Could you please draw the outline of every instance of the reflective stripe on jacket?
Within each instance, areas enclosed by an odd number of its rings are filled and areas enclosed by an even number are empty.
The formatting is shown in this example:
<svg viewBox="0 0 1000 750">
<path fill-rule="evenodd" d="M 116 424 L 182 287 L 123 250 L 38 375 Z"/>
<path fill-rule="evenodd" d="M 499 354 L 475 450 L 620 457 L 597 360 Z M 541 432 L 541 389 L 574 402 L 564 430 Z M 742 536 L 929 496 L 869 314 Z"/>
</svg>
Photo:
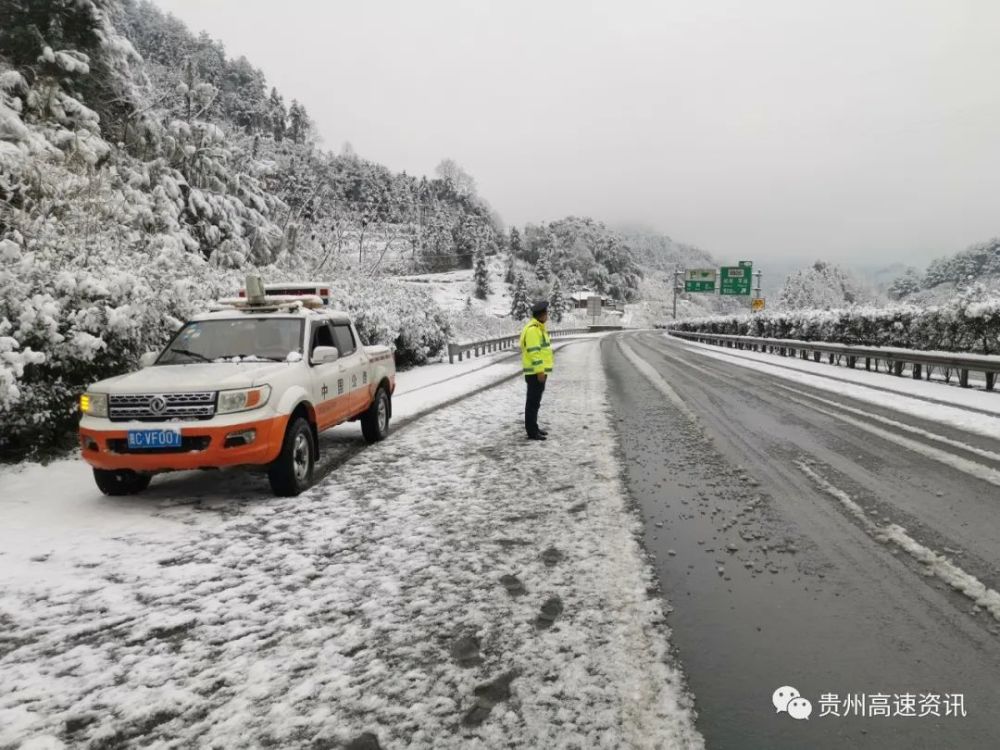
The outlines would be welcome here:
<svg viewBox="0 0 1000 750">
<path fill-rule="evenodd" d="M 524 374 L 552 373 L 554 359 L 550 337 L 544 324 L 532 318 L 522 331 L 520 338 L 520 345 L 522 356 L 522 366 Z"/>
</svg>

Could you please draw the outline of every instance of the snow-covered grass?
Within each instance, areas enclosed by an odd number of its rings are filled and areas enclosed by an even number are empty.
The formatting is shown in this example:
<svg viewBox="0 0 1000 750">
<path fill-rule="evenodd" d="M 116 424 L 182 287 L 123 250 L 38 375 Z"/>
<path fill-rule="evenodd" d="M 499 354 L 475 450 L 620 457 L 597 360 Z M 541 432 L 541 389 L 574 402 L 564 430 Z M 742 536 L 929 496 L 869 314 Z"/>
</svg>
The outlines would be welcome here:
<svg viewBox="0 0 1000 750">
<path fill-rule="evenodd" d="M 702 747 L 679 673 L 670 663 L 660 600 L 647 594 L 652 579 L 636 538 L 638 521 L 627 507 L 617 466 L 598 346 L 577 343 L 561 353 L 542 408 L 552 439 L 543 445 L 526 442 L 520 422 L 524 385 L 516 380 L 424 417 L 337 468 L 324 484 L 296 500 L 261 500 L 210 524 L 188 524 L 181 508 L 170 518 L 141 520 L 142 502 L 123 502 L 136 523 L 87 530 L 85 542 L 35 554 L 31 578 L 3 584 L 0 613 L 5 629 L 0 656 L 0 746 L 49 737 L 66 744 L 325 747 L 373 733 L 382 747 Z M 45 503 L 46 490 L 36 486 L 35 499 Z"/>
</svg>

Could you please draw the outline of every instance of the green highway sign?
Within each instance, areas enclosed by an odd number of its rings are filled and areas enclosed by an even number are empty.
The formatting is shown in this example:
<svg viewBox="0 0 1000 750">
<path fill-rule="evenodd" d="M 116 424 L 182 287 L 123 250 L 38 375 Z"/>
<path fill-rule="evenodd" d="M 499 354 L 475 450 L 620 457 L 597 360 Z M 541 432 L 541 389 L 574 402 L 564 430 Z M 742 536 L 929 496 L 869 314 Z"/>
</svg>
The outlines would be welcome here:
<svg viewBox="0 0 1000 750">
<path fill-rule="evenodd" d="M 715 269 L 689 269 L 685 271 L 684 286 L 684 292 L 714 292 L 716 288 L 716 279 L 717 273 Z"/>
<path fill-rule="evenodd" d="M 741 265 L 732 267 L 722 267 L 720 270 L 721 280 L 720 295 L 731 295 L 748 296 L 751 294 L 752 280 L 752 265 Z"/>
<path fill-rule="evenodd" d="M 752 261 L 741 260 L 738 264 L 740 268 L 745 267 L 752 267 Z"/>
<path fill-rule="evenodd" d="M 684 292 L 715 292 L 715 281 L 685 281 Z"/>
</svg>

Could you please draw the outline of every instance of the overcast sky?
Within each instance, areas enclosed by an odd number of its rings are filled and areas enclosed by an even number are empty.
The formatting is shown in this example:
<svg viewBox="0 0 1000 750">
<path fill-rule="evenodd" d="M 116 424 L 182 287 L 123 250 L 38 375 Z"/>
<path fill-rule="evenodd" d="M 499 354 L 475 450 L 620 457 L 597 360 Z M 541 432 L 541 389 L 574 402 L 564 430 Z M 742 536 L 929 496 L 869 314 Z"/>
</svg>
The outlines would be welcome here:
<svg viewBox="0 0 1000 750">
<path fill-rule="evenodd" d="M 328 149 L 337 150 L 348 140 L 361 156 L 413 174 L 430 174 L 443 157 L 452 157 L 475 176 L 481 193 L 509 223 L 539 222 L 571 214 L 592 216 L 608 223 L 639 222 L 710 251 L 721 260 L 834 259 L 856 262 L 903 259 L 918 263 L 1000 234 L 1000 6 L 996 0 L 665 0 L 634 1 L 523 0 L 156 0 L 157 4 L 261 68 L 287 99 L 304 102 Z"/>
</svg>

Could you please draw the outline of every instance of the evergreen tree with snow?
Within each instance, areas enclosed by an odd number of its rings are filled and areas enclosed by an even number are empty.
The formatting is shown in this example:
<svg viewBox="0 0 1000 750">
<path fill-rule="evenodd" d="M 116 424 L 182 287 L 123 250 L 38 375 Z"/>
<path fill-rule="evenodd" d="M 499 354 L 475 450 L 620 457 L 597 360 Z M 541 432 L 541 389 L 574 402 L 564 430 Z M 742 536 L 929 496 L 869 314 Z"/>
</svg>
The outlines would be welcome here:
<svg viewBox="0 0 1000 750">
<path fill-rule="evenodd" d="M 515 320 L 526 320 L 531 314 L 526 285 L 523 275 L 517 274 L 515 282 L 515 286 L 512 300 L 511 315 Z"/>
<path fill-rule="evenodd" d="M 539 258 L 535 268 L 536 277 L 539 281 L 548 282 L 552 275 L 552 270 L 550 260 L 548 254 L 542 254 Z"/>
<path fill-rule="evenodd" d="M 923 278 L 919 271 L 911 267 L 907 269 L 905 273 L 899 276 L 892 281 L 889 286 L 887 292 L 891 299 L 896 300 L 900 300 L 907 296 L 916 292 L 922 288 Z"/>
<path fill-rule="evenodd" d="M 503 236 L 501 232 L 498 250 L 504 253 L 505 260 L 504 283 L 509 285 L 514 283 L 515 279 L 515 256 L 511 247 L 510 241 L 503 243 Z M 517 230 L 512 228 L 512 234 Z"/>
<path fill-rule="evenodd" d="M 272 87 L 268 103 L 268 118 L 272 133 L 275 141 L 280 142 L 283 140 L 286 133 L 287 113 L 283 99 L 278 92 L 277 89 Z"/>
<path fill-rule="evenodd" d="M 550 295 L 550 313 L 554 321 L 558 323 L 562 321 L 566 306 L 562 291 L 560 280 L 557 276 L 553 283 Z"/>
<path fill-rule="evenodd" d="M 481 246 L 475 255 L 474 278 L 474 294 L 477 299 L 486 300 L 491 292 L 489 281 L 489 274 L 487 266 L 486 258 L 483 250 Z"/>
<path fill-rule="evenodd" d="M 523 247 L 520 233 L 515 226 L 510 229 L 509 246 L 509 250 L 512 258 L 520 258 L 523 254 Z"/>
<path fill-rule="evenodd" d="M 288 135 L 294 143 L 299 144 L 305 143 L 309 131 L 310 123 L 308 116 L 304 107 L 295 100 L 293 100 L 288 113 Z"/>
<path fill-rule="evenodd" d="M 811 266 L 788 276 L 779 295 L 777 308 L 787 310 L 814 309 L 836 309 L 865 304 L 878 304 L 882 301 L 879 294 L 871 286 L 842 267 L 822 261 L 817 261 Z"/>
<path fill-rule="evenodd" d="M 504 282 L 509 285 L 513 284 L 515 280 L 515 266 L 513 256 L 508 255 L 505 267 Z"/>
</svg>

